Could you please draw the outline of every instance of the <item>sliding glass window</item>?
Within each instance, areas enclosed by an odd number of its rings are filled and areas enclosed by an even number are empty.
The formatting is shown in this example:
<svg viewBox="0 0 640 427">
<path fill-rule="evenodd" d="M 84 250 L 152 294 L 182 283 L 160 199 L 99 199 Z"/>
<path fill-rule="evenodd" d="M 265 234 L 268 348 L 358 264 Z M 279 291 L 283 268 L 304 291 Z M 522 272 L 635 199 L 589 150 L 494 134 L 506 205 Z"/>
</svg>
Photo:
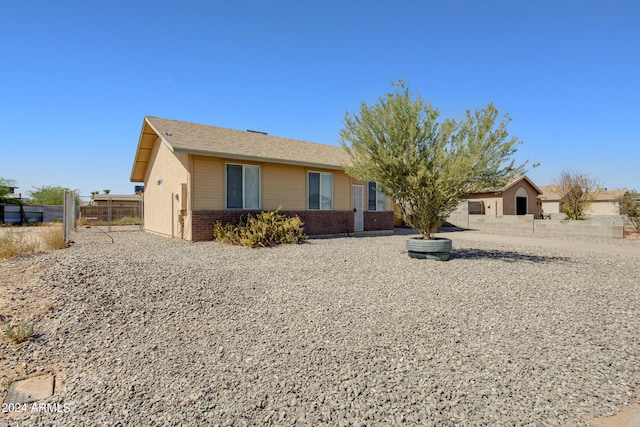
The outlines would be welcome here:
<svg viewBox="0 0 640 427">
<path fill-rule="evenodd" d="M 260 168 L 257 166 L 226 164 L 226 207 L 229 209 L 260 209 Z"/>
<path fill-rule="evenodd" d="M 313 210 L 333 210 L 333 175 L 330 173 L 308 172 L 308 209 Z"/>
</svg>

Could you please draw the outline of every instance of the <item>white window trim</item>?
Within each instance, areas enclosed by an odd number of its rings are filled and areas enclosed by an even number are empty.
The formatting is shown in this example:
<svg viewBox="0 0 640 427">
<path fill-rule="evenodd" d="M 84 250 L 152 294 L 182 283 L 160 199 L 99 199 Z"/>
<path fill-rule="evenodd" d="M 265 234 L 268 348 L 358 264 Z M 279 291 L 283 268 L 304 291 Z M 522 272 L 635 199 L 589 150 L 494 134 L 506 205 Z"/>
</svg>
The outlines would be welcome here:
<svg viewBox="0 0 640 427">
<path fill-rule="evenodd" d="M 311 170 L 307 170 L 307 174 L 306 191 L 307 195 L 306 200 L 307 210 L 311 210 L 315 211 L 319 210 L 330 211 L 334 210 L 334 178 L 333 173 L 329 172 L 324 172 Z M 315 173 L 319 174 L 319 209 L 311 209 L 309 206 L 309 173 Z M 331 196 L 331 209 L 322 209 L 322 175 L 330 175 L 332 178 L 331 183 L 332 181 Z"/>
<path fill-rule="evenodd" d="M 260 210 L 262 205 L 262 179 L 261 166 L 252 164 L 232 163 L 230 162 L 225 164 L 224 169 L 224 197 L 225 209 L 234 210 Z M 236 166 L 242 166 L 242 208 L 229 208 L 227 205 L 228 201 L 227 196 L 228 181 L 227 174 L 227 165 Z M 246 167 L 252 167 L 258 169 L 258 208 L 246 208 L 246 195 L 244 190 L 245 186 L 245 173 Z"/>
<path fill-rule="evenodd" d="M 378 190 L 379 184 L 378 184 L 374 182 L 376 186 L 376 200 L 375 198 L 376 203 L 375 206 L 376 206 L 375 210 L 373 210 L 369 209 L 369 201 L 370 203 L 369 194 L 369 184 L 373 181 L 368 181 L 366 186 L 367 190 L 367 211 L 372 212 L 382 212 L 386 211 L 386 197 L 383 193 Z M 378 197 L 382 197 L 382 200 L 384 200 L 384 209 L 380 210 L 378 205 L 379 200 Z"/>
</svg>

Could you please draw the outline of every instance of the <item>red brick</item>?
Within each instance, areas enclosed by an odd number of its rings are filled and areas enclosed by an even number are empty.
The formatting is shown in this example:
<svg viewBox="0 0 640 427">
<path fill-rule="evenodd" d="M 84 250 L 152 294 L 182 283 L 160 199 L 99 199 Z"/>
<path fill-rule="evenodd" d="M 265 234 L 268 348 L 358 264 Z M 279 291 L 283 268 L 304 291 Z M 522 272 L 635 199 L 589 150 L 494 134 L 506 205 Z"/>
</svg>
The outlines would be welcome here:
<svg viewBox="0 0 640 427">
<path fill-rule="evenodd" d="M 354 233 L 354 215 L 352 211 L 334 211 L 308 210 L 306 211 L 280 211 L 281 214 L 288 216 L 299 216 L 304 224 L 304 232 L 308 235 L 324 235 Z M 259 211 L 219 210 L 198 210 L 192 212 L 192 241 L 213 240 L 213 228 L 216 221 L 227 223 L 245 216 L 250 213 L 255 216 Z M 364 212 L 364 231 L 393 230 L 393 212 Z"/>
</svg>

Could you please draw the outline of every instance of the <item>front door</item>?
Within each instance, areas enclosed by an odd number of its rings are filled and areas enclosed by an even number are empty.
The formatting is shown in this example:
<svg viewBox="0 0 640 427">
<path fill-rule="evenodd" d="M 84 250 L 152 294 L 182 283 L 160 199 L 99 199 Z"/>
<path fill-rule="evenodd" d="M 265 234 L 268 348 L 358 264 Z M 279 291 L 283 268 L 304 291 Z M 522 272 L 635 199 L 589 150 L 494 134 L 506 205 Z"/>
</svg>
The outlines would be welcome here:
<svg viewBox="0 0 640 427">
<path fill-rule="evenodd" d="M 363 231 L 364 227 L 363 210 L 363 185 L 355 184 L 352 187 L 352 206 L 354 213 L 354 232 Z"/>
</svg>

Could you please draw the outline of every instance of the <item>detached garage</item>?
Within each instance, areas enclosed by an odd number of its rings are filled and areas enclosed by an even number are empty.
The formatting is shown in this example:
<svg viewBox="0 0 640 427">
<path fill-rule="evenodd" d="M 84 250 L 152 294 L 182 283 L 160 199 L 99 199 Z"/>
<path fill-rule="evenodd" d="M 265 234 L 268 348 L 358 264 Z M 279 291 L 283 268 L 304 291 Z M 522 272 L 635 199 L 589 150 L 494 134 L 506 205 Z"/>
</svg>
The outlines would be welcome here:
<svg viewBox="0 0 640 427">
<path fill-rule="evenodd" d="M 542 192 L 527 176 L 520 176 L 502 188 L 488 189 L 482 192 L 475 193 L 468 199 L 469 207 L 469 214 L 498 216 L 509 215 L 522 215 L 531 214 L 539 218 L 538 197 Z"/>
</svg>

